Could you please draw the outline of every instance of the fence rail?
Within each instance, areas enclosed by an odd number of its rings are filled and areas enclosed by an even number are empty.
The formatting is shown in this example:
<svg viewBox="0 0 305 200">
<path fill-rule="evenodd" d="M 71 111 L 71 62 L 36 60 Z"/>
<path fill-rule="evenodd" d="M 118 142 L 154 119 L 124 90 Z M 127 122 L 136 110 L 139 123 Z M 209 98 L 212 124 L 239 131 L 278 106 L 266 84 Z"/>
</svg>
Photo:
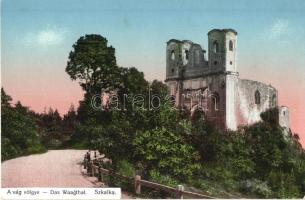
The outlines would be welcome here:
<svg viewBox="0 0 305 200">
<path fill-rule="evenodd" d="M 146 180 L 142 180 L 140 175 L 135 175 L 135 177 L 129 177 L 118 173 L 111 170 L 105 169 L 98 165 L 98 163 L 102 161 L 98 158 L 95 158 L 89 161 L 88 160 L 86 156 L 85 157 L 84 162 L 84 166 L 87 170 L 87 174 L 90 176 L 95 176 L 97 177 L 99 181 L 103 181 L 103 175 L 105 175 L 117 177 L 126 181 L 130 183 L 134 183 L 135 193 L 137 194 L 141 194 L 141 187 L 145 187 L 158 190 L 161 190 L 174 195 L 178 198 L 182 199 L 187 197 L 188 198 L 212 199 L 215 198 L 210 196 L 198 193 L 187 191 L 185 191 L 183 186 L 178 184 L 177 188 L 172 187 L 153 182 L 148 181 Z M 96 157 L 96 152 L 95 155 Z"/>
</svg>

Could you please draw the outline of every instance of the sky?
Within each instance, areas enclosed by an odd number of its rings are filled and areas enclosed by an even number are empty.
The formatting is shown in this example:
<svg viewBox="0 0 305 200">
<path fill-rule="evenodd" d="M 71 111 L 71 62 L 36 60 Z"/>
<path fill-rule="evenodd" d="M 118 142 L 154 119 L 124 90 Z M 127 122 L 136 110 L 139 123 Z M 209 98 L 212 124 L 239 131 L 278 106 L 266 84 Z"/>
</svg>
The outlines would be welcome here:
<svg viewBox="0 0 305 200">
<path fill-rule="evenodd" d="M 157 0 L 153 1 L 141 0 L 113 0 L 109 1 L 97 0 L 1 0 L 1 84 L 7 93 L 12 96 L 15 101 L 19 100 L 25 105 L 38 112 L 42 112 L 50 107 L 58 109 L 62 115 L 68 110 L 71 104 L 78 105 L 78 101 L 82 99 L 83 93 L 77 82 L 72 82 L 65 72 L 68 55 L 77 39 L 81 36 L 92 33 L 99 34 L 107 38 L 108 42 L 116 49 L 116 56 L 118 65 L 125 67 L 133 66 L 144 72 L 147 80 L 165 80 L 165 53 L 166 43 L 170 38 L 187 39 L 200 44 L 207 50 L 207 32 L 214 28 L 233 28 L 238 32 L 237 55 L 237 67 L 241 78 L 256 80 L 270 84 L 277 88 L 279 95 L 279 104 L 289 106 L 292 130 L 300 135 L 301 141 L 305 148 L 305 9 L 305 1 L 299 0 L 272 0 L 268 1 L 258 0 L 254 1 L 238 0 L 233 1 L 197 0 L 188 1 L 176 0 Z"/>
</svg>

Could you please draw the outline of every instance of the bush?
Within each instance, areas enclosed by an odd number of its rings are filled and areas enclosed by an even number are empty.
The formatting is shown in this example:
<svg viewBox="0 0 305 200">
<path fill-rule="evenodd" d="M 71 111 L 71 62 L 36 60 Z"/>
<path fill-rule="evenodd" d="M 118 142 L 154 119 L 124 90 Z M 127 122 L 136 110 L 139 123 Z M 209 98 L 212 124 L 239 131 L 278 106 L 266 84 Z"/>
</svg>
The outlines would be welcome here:
<svg viewBox="0 0 305 200">
<path fill-rule="evenodd" d="M 158 170 L 154 169 L 153 169 L 149 171 L 149 176 L 151 181 L 158 183 L 163 184 L 174 187 L 176 187 L 179 183 L 180 182 L 174 179 L 169 175 L 165 175 L 160 173 Z"/>
<path fill-rule="evenodd" d="M 258 195 L 259 197 L 268 198 L 271 196 L 272 192 L 271 188 L 268 186 L 267 182 L 262 181 L 257 179 L 253 179 L 249 180 L 245 180 L 240 182 L 240 190 L 246 193 L 250 193 Z"/>
<path fill-rule="evenodd" d="M 196 164 L 199 158 L 199 156 L 192 146 L 187 144 L 183 142 L 183 136 L 179 133 L 170 131 L 165 128 L 157 128 L 152 131 L 138 132 L 132 144 L 135 146 L 135 153 L 137 158 L 147 166 L 146 170 L 156 169 L 163 175 L 170 175 L 176 179 L 185 181 L 199 168 L 199 164 Z"/>
<path fill-rule="evenodd" d="M 260 116 L 263 121 L 272 125 L 276 125 L 275 126 L 279 124 L 279 110 L 276 106 L 275 108 L 268 109 L 268 110 L 262 113 L 261 114 Z"/>
<path fill-rule="evenodd" d="M 134 184 L 129 181 L 128 181 L 109 175 L 104 181 L 111 186 L 114 186 L 119 187 L 126 191 L 133 192 L 134 192 Z M 116 170 L 114 170 L 120 174 L 130 177 L 134 177 L 135 175 L 135 169 L 133 165 L 126 160 L 124 159 L 125 160 L 120 160 L 115 167 L 116 167 Z"/>
<path fill-rule="evenodd" d="M 136 171 L 134 166 L 131 163 L 124 159 L 124 160 L 119 161 L 118 164 L 118 171 L 119 173 L 130 177 L 134 177 L 136 175 Z"/>
</svg>

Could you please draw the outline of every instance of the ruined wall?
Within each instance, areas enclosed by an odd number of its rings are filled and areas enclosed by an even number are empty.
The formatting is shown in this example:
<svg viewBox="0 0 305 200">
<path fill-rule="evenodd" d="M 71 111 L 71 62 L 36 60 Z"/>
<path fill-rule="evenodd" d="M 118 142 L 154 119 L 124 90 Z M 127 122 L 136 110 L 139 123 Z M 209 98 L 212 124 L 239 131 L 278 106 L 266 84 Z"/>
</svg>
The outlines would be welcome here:
<svg viewBox="0 0 305 200">
<path fill-rule="evenodd" d="M 180 49 L 180 45 L 179 41 L 173 40 L 172 40 L 168 42 L 168 43 L 166 51 L 166 79 L 172 79 L 177 78 L 179 77 L 179 73 L 178 75 L 180 60 L 179 62 Z"/>
<path fill-rule="evenodd" d="M 289 111 L 288 107 L 284 106 L 280 106 L 282 107 L 279 107 L 279 125 L 283 128 L 283 132 L 286 140 L 290 140 L 289 139 L 291 135 L 290 126 L 290 122 Z"/>
<path fill-rule="evenodd" d="M 285 128 L 289 128 L 288 129 L 290 128 L 290 124 L 289 120 L 290 120 L 288 107 L 284 106 L 280 106 L 282 107 L 279 107 L 279 125 Z"/>
<path fill-rule="evenodd" d="M 212 75 L 189 79 L 184 79 L 182 82 L 182 97 L 179 97 L 179 93 L 178 88 L 179 82 L 174 80 L 166 82 L 170 90 L 170 94 L 175 96 L 177 102 L 181 100 L 181 105 L 185 106 L 187 110 L 191 110 L 200 104 L 200 108 L 203 108 L 205 115 L 206 120 L 214 124 L 218 127 L 222 129 L 226 128 L 226 75 L 222 73 Z M 203 94 L 207 94 L 206 98 L 198 98 L 198 94 Z"/>
<path fill-rule="evenodd" d="M 269 108 L 277 106 L 277 90 L 273 87 L 260 82 L 242 79 L 239 79 L 237 86 L 237 120 L 239 125 L 245 125 L 252 124 L 261 120 L 260 113 L 265 111 Z M 255 102 L 258 100 L 256 93 L 259 93 L 259 102 Z"/>
<path fill-rule="evenodd" d="M 186 49 L 184 48 L 182 48 L 182 52 L 184 56 L 182 56 L 183 61 L 185 65 L 184 70 L 184 75 L 183 73 L 184 78 L 188 78 L 197 77 L 201 75 L 206 74 L 208 70 L 208 65 L 206 60 L 205 59 L 204 51 L 199 44 L 192 43 L 188 51 L 188 57 L 186 60 Z M 184 42 L 183 47 L 185 44 L 189 42 Z"/>
<path fill-rule="evenodd" d="M 278 102 L 277 90 L 270 85 L 255 81 L 239 79 L 238 76 L 236 58 L 237 46 L 237 32 L 232 29 L 213 29 L 208 34 L 208 45 L 209 57 L 208 62 L 205 57 L 205 52 L 200 45 L 188 40 L 180 40 L 172 39 L 167 42 L 166 59 L 166 82 L 170 89 L 171 95 L 176 95 L 176 102 L 180 102 L 177 106 L 185 106 L 192 110 L 199 102 L 193 99 L 185 99 L 185 96 L 194 96 L 196 92 L 209 90 L 213 97 L 210 97 L 206 103 L 207 110 L 204 111 L 207 120 L 214 123 L 218 128 L 236 130 L 238 125 L 249 125 L 254 123 L 260 121 L 260 114 L 270 108 L 277 106 Z M 289 116 L 288 109 L 283 108 L 280 113 L 280 125 L 284 127 L 289 127 Z M 216 103 L 217 101 L 217 110 L 215 107 Z"/>
<path fill-rule="evenodd" d="M 209 122 L 211 122 L 217 126 L 218 128 L 225 129 L 227 128 L 226 121 L 226 75 L 222 73 L 218 74 L 210 75 L 207 78 L 209 90 L 211 91 L 211 95 L 209 99 L 208 104 L 209 107 L 207 112 L 206 113 L 206 117 Z M 214 101 L 216 97 L 218 105 L 218 109 L 215 109 L 215 106 Z"/>
<path fill-rule="evenodd" d="M 166 59 L 166 80 L 171 79 L 175 79 L 181 77 L 188 78 L 197 76 L 197 77 L 205 73 L 208 69 L 208 64 L 205 58 L 204 51 L 199 44 L 194 43 L 188 40 L 184 40 L 182 41 L 173 39 L 167 42 Z"/>
<path fill-rule="evenodd" d="M 237 111 L 236 113 L 237 107 L 237 100 L 238 80 L 238 75 L 234 73 L 228 73 L 226 76 L 226 103 L 225 101 L 226 107 L 226 113 L 225 111 L 226 117 L 226 128 L 232 130 L 236 130 L 238 125 L 237 116 Z"/>
<path fill-rule="evenodd" d="M 237 42 L 237 38 L 236 34 L 232 32 L 228 32 L 226 35 L 225 39 L 226 41 L 226 61 L 225 65 L 226 71 L 230 71 L 235 72 L 237 71 L 236 56 L 237 48 L 236 50 Z"/>
</svg>

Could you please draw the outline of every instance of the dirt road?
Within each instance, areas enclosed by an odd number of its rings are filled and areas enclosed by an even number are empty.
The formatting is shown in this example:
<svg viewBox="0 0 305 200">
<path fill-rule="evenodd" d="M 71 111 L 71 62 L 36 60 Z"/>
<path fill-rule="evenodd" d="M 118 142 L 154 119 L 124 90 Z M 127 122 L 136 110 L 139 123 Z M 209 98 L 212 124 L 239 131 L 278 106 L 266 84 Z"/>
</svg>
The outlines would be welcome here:
<svg viewBox="0 0 305 200">
<path fill-rule="evenodd" d="M 32 155 L 18 158 L 10 160 L 3 162 L 1 167 L 2 171 L 2 187 L 93 187 L 95 185 L 81 175 L 82 168 L 80 164 L 85 153 L 85 150 L 51 150 L 46 153 L 42 154 Z"/>
<path fill-rule="evenodd" d="M 3 162 L 1 167 L 2 173 L 1 179 L 2 187 L 102 187 L 101 183 L 97 182 L 97 178 L 91 177 L 83 176 L 84 170 L 81 165 L 82 160 L 86 150 L 51 150 L 46 153 L 21 157 Z M 122 198 L 129 198 L 124 193 Z"/>
</svg>

